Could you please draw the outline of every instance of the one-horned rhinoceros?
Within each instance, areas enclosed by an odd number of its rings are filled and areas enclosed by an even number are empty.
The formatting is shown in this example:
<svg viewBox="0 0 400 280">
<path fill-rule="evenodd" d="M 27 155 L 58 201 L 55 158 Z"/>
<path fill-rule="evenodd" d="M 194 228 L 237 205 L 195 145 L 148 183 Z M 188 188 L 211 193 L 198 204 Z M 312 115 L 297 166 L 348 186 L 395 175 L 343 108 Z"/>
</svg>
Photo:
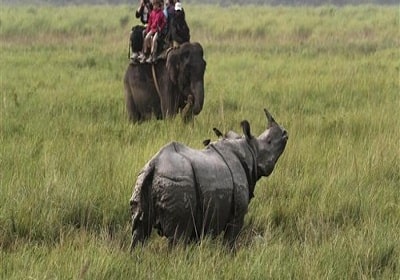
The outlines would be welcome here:
<svg viewBox="0 0 400 280">
<path fill-rule="evenodd" d="M 278 159 L 284 151 L 288 138 L 288 132 L 277 123 L 267 110 L 264 110 L 268 121 L 267 129 L 258 137 L 251 136 L 250 125 L 246 120 L 241 123 L 244 135 L 240 137 L 230 137 L 211 143 L 201 151 L 193 149 L 176 142 L 172 142 L 163 147 L 145 166 L 138 176 L 130 202 L 132 217 L 132 237 L 131 250 L 139 242 L 143 242 L 150 236 L 152 229 L 156 228 L 161 236 L 166 236 L 172 244 L 181 239 L 182 241 L 198 240 L 205 234 L 216 236 L 224 231 L 224 239 L 232 247 L 243 225 L 248 206 L 253 194 L 256 183 L 262 176 L 270 176 Z"/>
</svg>

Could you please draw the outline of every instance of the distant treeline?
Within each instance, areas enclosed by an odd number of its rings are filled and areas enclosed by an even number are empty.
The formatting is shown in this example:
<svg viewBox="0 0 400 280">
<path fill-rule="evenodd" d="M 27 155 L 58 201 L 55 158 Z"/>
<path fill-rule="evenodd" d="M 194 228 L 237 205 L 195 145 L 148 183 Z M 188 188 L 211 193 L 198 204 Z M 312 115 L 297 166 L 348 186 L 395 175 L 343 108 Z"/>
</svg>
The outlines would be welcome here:
<svg viewBox="0 0 400 280">
<path fill-rule="evenodd" d="M 325 5 L 336 5 L 340 6 L 347 5 L 376 4 L 398 4 L 400 0 L 182 0 L 186 3 L 197 4 L 216 4 L 222 6 L 255 4 L 258 5 L 295 5 L 293 6 L 306 5 L 316 6 Z M 17 5 L 20 4 L 28 4 L 33 5 L 37 4 L 54 5 L 69 5 L 105 4 L 110 4 L 114 5 L 121 4 L 136 4 L 140 0 L 0 0 L 0 3 L 5 4 Z"/>
</svg>

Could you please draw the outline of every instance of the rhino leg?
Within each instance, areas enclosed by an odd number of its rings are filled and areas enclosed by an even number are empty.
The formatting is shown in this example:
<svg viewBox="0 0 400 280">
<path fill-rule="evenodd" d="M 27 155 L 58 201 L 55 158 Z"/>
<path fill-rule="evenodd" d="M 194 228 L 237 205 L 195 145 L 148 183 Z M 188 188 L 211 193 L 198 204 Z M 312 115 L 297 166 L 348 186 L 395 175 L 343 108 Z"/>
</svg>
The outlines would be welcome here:
<svg viewBox="0 0 400 280">
<path fill-rule="evenodd" d="M 143 231 L 139 229 L 140 230 L 137 230 L 133 231 L 132 236 L 132 238 L 130 246 L 130 251 L 132 252 L 133 250 L 140 241 L 143 245 L 145 239 L 143 235 Z"/>
<path fill-rule="evenodd" d="M 162 197 L 156 207 L 157 217 L 161 235 L 167 237 L 171 245 L 173 245 L 179 242 L 187 242 L 191 238 L 193 234 L 196 215 L 196 198 L 191 184 L 185 184 L 181 181 L 181 185 L 169 185 L 167 182 L 163 187 L 161 198 Z M 167 180 L 163 182 L 169 181 Z"/>
<path fill-rule="evenodd" d="M 130 201 L 132 218 L 132 233 L 131 252 L 138 242 L 144 243 L 148 238 L 151 234 L 154 222 L 154 216 L 151 203 L 149 197 L 149 192 L 150 192 L 148 187 L 144 187 L 140 189 L 142 191 L 135 191 Z"/>
<path fill-rule="evenodd" d="M 244 222 L 244 216 L 242 217 L 238 217 L 234 218 L 231 222 L 229 222 L 225 230 L 224 237 L 224 243 L 228 245 L 231 250 L 235 250 L 235 243 L 238 236 L 243 226 Z"/>
<path fill-rule="evenodd" d="M 168 238 L 169 242 L 170 247 L 174 246 L 179 243 L 187 244 L 191 240 L 193 229 L 193 223 L 190 221 L 186 221 L 188 222 L 183 222 L 178 225 L 175 230 L 174 234 Z"/>
<path fill-rule="evenodd" d="M 154 223 L 154 213 L 152 201 L 152 192 L 151 183 L 153 178 L 154 168 L 154 162 L 150 160 L 146 165 L 141 171 L 138 176 L 132 196 L 129 203 L 130 203 L 132 219 L 132 233 L 131 252 L 138 242 L 144 243 L 145 240 L 150 236 Z"/>
<path fill-rule="evenodd" d="M 227 245 L 229 245 L 230 249 L 233 250 L 235 249 L 235 242 L 243 226 L 244 222 L 244 218 L 247 212 L 249 199 L 249 195 L 247 187 L 243 185 L 235 185 L 234 190 L 234 194 L 232 200 L 233 201 L 231 213 L 231 218 L 226 227 L 224 236 L 224 240 Z"/>
<path fill-rule="evenodd" d="M 151 233 L 151 228 L 149 231 L 145 231 L 144 228 L 140 227 L 138 227 L 138 228 L 134 230 L 132 234 L 132 238 L 130 247 L 131 253 L 133 250 L 139 242 L 143 245 L 146 240 L 147 240 Z"/>
<path fill-rule="evenodd" d="M 144 213 L 140 213 L 140 211 L 136 211 L 132 216 L 132 239 L 130 247 L 131 252 L 134 248 L 139 242 L 143 244 L 149 237 L 152 231 L 152 226 L 149 222 L 150 220 Z"/>
<path fill-rule="evenodd" d="M 192 237 L 194 229 L 194 225 L 193 221 L 194 217 L 192 212 L 190 211 L 180 209 L 180 213 L 175 212 L 175 213 L 168 212 L 161 216 L 162 222 L 162 229 L 163 235 L 167 237 L 169 241 L 170 245 L 175 245 L 180 242 L 187 243 Z"/>
</svg>

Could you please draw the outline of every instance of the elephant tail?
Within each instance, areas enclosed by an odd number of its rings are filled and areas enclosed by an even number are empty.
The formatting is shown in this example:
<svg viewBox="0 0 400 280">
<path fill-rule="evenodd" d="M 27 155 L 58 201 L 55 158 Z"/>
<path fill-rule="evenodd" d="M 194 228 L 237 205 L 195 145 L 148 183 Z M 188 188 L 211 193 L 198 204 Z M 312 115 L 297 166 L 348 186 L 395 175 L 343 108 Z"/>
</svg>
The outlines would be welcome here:
<svg viewBox="0 0 400 280">
<path fill-rule="evenodd" d="M 154 163 L 155 159 L 151 159 L 140 172 L 137 179 L 132 196 L 130 200 L 131 213 L 132 217 L 132 235 L 131 252 L 138 242 L 143 242 L 150 236 L 153 225 L 153 219 L 154 213 L 152 199 L 152 184 L 154 173 Z"/>
</svg>

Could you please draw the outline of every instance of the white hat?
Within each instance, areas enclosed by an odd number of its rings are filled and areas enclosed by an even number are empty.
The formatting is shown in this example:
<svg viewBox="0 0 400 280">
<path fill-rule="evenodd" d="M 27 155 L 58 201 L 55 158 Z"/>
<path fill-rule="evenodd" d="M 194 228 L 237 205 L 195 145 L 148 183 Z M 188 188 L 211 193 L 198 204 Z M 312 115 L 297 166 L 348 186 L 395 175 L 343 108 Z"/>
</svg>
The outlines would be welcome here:
<svg viewBox="0 0 400 280">
<path fill-rule="evenodd" d="M 182 4 L 180 2 L 176 2 L 175 6 L 175 10 L 182 10 Z"/>
</svg>

